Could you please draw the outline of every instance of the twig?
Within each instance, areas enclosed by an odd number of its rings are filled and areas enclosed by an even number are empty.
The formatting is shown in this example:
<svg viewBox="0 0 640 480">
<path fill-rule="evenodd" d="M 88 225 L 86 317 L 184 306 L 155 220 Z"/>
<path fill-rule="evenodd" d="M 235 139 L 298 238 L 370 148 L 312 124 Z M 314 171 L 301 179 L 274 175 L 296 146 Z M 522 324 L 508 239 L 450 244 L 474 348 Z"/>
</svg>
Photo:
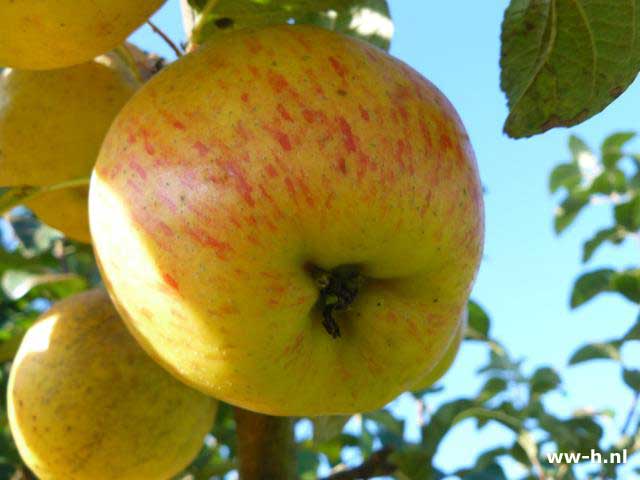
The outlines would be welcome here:
<svg viewBox="0 0 640 480">
<path fill-rule="evenodd" d="M 331 474 L 323 480 L 345 480 L 368 479 L 393 474 L 398 468 L 388 460 L 393 451 L 390 447 L 385 447 L 371 454 L 369 458 L 360 465 L 356 467 Z"/>
<path fill-rule="evenodd" d="M 150 20 L 148 20 L 147 23 L 152 29 L 153 31 L 161 37 L 174 52 L 179 59 L 183 54 L 179 47 L 159 28 Z"/>
<path fill-rule="evenodd" d="M 219 0 L 209 0 L 201 12 L 198 21 L 193 28 L 190 37 L 190 43 L 194 44 L 193 38 L 198 36 L 203 27 L 207 17 L 213 10 L 216 6 Z"/>
<path fill-rule="evenodd" d="M 625 436 L 628 430 L 631 425 L 631 422 L 635 414 L 640 398 L 640 392 L 636 392 L 633 399 L 631 404 L 625 421 L 621 431 L 622 435 Z"/>
</svg>

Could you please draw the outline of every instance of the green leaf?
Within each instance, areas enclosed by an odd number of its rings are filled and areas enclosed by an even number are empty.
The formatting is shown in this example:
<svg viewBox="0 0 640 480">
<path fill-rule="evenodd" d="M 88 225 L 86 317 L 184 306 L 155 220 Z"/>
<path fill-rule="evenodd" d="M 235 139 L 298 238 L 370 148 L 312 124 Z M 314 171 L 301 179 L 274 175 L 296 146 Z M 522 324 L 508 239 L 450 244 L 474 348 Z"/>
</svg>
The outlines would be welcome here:
<svg viewBox="0 0 640 480">
<path fill-rule="evenodd" d="M 639 0 L 618 0 L 613 8 L 608 0 L 512 0 L 506 11 L 502 25 L 501 86 L 507 96 L 510 112 L 504 127 L 506 133 L 515 138 L 531 136 L 555 127 L 576 125 L 599 112 L 624 91 L 634 79 L 640 67 L 640 61 L 638 28 L 640 4 Z"/>
<path fill-rule="evenodd" d="M 389 9 L 386 0 L 215 0 L 207 1 L 189 1 L 191 9 L 186 7 L 183 1 L 183 15 L 186 31 L 192 31 L 192 41 L 199 44 L 217 35 L 243 28 L 291 23 L 302 24 L 311 24 L 351 35 L 367 41 L 388 50 L 393 30 Z"/>
<path fill-rule="evenodd" d="M 584 140 L 577 136 L 573 134 L 569 136 L 569 148 L 572 154 L 572 158 L 573 162 L 578 163 L 581 157 L 586 154 L 593 156 L 593 152 L 588 146 Z"/>
<path fill-rule="evenodd" d="M 345 425 L 351 417 L 346 415 L 333 415 L 331 416 L 325 416 L 315 417 L 311 419 L 313 426 L 313 437 L 315 442 L 326 442 L 338 436 L 342 431 Z"/>
<path fill-rule="evenodd" d="M 628 202 L 617 205 L 614 210 L 614 214 L 616 222 L 627 230 L 630 231 L 636 231 L 640 229 L 640 195 L 633 198 Z"/>
<path fill-rule="evenodd" d="M 615 272 L 610 269 L 601 269 L 581 275 L 575 282 L 571 296 L 570 304 L 571 308 L 576 308 L 590 300 L 597 295 L 603 292 L 611 291 L 611 280 Z"/>
<path fill-rule="evenodd" d="M 617 361 L 621 361 L 620 352 L 620 342 L 602 342 L 600 343 L 594 343 L 585 345 L 581 347 L 573 353 L 569 361 L 569 365 L 574 365 L 591 360 L 600 359 L 609 359 Z"/>
<path fill-rule="evenodd" d="M 631 328 L 625 335 L 622 340 L 629 341 L 636 340 L 640 340 L 640 317 L 639 315 L 636 321 L 636 322 Z"/>
<path fill-rule="evenodd" d="M 85 290 L 88 286 L 85 279 L 73 273 L 56 273 L 52 272 L 42 273 L 33 273 L 25 271 L 15 270 L 6 270 L 2 275 L 0 283 L 5 294 L 12 300 L 18 300 L 34 290 L 47 297 L 60 298 Z"/>
<path fill-rule="evenodd" d="M 636 136 L 635 132 L 630 131 L 628 132 L 619 132 L 611 135 L 606 138 L 603 143 L 601 149 L 602 160 L 604 165 L 607 169 L 614 167 L 623 156 L 622 147 Z"/>
<path fill-rule="evenodd" d="M 634 269 L 614 274 L 611 280 L 611 289 L 621 294 L 634 303 L 640 303 L 640 269 Z"/>
<path fill-rule="evenodd" d="M 561 380 L 557 372 L 551 368 L 547 367 L 541 367 L 535 371 L 530 381 L 531 392 L 535 394 L 543 394 L 555 389 L 561 384 Z"/>
<path fill-rule="evenodd" d="M 582 190 L 575 190 L 569 194 L 565 200 L 556 209 L 554 216 L 554 229 L 557 235 L 561 233 L 573 222 L 584 206 L 588 205 L 589 199 L 589 192 Z"/>
<path fill-rule="evenodd" d="M 555 193 L 559 188 L 564 187 L 570 190 L 574 187 L 580 184 L 582 177 L 579 167 L 576 163 L 566 163 L 555 166 L 550 176 L 549 185 L 550 193 Z"/>
<path fill-rule="evenodd" d="M 590 189 L 591 194 L 600 193 L 598 194 L 611 195 L 613 192 L 622 193 L 627 190 L 627 181 L 624 173 L 617 168 L 613 167 L 612 168 L 605 170 L 596 177 L 591 184 Z"/>
<path fill-rule="evenodd" d="M 482 469 L 483 470 L 475 471 L 462 477 L 460 477 L 464 480 L 508 480 L 505 473 L 501 466 L 496 463 L 491 463 L 491 464 Z"/>
<path fill-rule="evenodd" d="M 489 317 L 480 305 L 471 299 L 468 303 L 468 320 L 466 338 L 470 340 L 485 340 L 489 338 L 490 321 Z"/>
<path fill-rule="evenodd" d="M 485 383 L 478 395 L 478 401 L 485 402 L 489 400 L 507 389 L 508 385 L 507 381 L 502 378 L 498 377 L 490 377 Z"/>
<path fill-rule="evenodd" d="M 583 244 L 583 251 L 582 262 L 585 263 L 589 261 L 600 246 L 608 241 L 616 244 L 621 242 L 625 237 L 625 231 L 617 227 L 609 227 L 611 228 L 606 228 L 599 231 L 590 239 Z"/>
<path fill-rule="evenodd" d="M 640 370 L 636 369 L 623 369 L 623 379 L 626 385 L 636 392 L 640 392 Z"/>
</svg>

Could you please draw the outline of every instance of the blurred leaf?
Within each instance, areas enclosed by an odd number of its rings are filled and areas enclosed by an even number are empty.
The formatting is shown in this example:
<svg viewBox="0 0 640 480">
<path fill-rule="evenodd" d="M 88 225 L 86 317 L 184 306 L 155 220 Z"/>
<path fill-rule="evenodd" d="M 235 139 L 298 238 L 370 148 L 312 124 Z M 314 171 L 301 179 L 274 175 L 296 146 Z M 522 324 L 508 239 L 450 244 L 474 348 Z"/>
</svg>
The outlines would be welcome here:
<svg viewBox="0 0 640 480">
<path fill-rule="evenodd" d="M 609 241 L 613 243 L 620 243 L 624 238 L 624 232 L 621 232 L 618 227 L 611 227 L 609 228 L 601 229 L 589 240 L 584 243 L 582 262 L 586 262 L 590 260 L 599 247 L 605 242 Z"/>
<path fill-rule="evenodd" d="M 625 383 L 632 389 L 636 392 L 640 392 L 640 370 L 636 369 L 623 369 L 623 379 Z"/>
<path fill-rule="evenodd" d="M 571 308 L 576 308 L 590 300 L 600 293 L 610 291 L 611 289 L 611 279 L 615 272 L 610 269 L 601 269 L 581 275 L 575 282 L 571 296 L 570 304 Z"/>
<path fill-rule="evenodd" d="M 332 416 L 325 416 L 315 417 L 311 419 L 313 426 L 313 437 L 315 442 L 325 442 L 334 438 L 340 434 L 344 427 L 351 417 L 346 415 L 334 415 Z"/>
<path fill-rule="evenodd" d="M 614 9 L 607 1 L 560 1 L 512 0 L 505 12 L 502 28 L 501 75 L 501 87 L 507 96 L 510 112 L 504 127 L 505 132 L 515 138 L 531 136 L 555 127 L 576 125 L 602 110 L 628 87 L 640 69 L 639 39 L 636 33 L 638 26 L 637 0 L 619 0 Z"/>
<path fill-rule="evenodd" d="M 636 133 L 632 131 L 626 132 L 618 132 L 611 135 L 606 138 L 603 143 L 601 149 L 602 158 L 604 166 L 608 169 L 614 167 L 623 155 L 622 149 L 626 143 L 633 139 L 636 135 Z"/>
<path fill-rule="evenodd" d="M 489 338 L 490 321 L 489 317 L 479 304 L 471 300 L 468 303 L 468 323 L 467 327 L 466 338 L 470 340 L 485 340 Z"/>
<path fill-rule="evenodd" d="M 619 348 L 620 348 L 620 342 L 603 342 L 601 343 L 595 343 L 584 345 L 574 352 L 569 361 L 569 365 L 574 365 L 591 360 L 600 359 L 609 359 L 617 361 L 621 360 Z"/>
<path fill-rule="evenodd" d="M 640 316 L 639 316 L 636 321 L 636 322 L 632 327 L 625 335 L 623 339 L 628 341 L 633 340 L 640 340 Z"/>
<path fill-rule="evenodd" d="M 634 303 L 640 303 L 640 269 L 634 269 L 616 273 L 611 277 L 611 290 L 618 292 Z"/>
<path fill-rule="evenodd" d="M 460 477 L 464 480 L 508 480 L 502 468 L 496 463 L 491 463 L 481 470 L 469 474 L 462 477 Z"/>
<path fill-rule="evenodd" d="M 507 381 L 502 378 L 496 377 L 490 377 L 485 383 L 478 395 L 478 401 L 485 402 L 489 400 L 507 389 L 508 385 Z"/>
<path fill-rule="evenodd" d="M 621 193 L 627 190 L 627 181 L 623 172 L 617 168 L 611 168 L 606 170 L 605 170 L 596 177 L 591 184 L 590 191 L 591 194 L 600 193 L 600 194 L 609 195 L 614 192 Z"/>
<path fill-rule="evenodd" d="M 530 381 L 530 385 L 532 393 L 537 394 L 542 394 L 555 389 L 561 384 L 561 380 L 556 371 L 548 367 L 541 367 L 535 371 Z"/>
<path fill-rule="evenodd" d="M 351 35 L 368 41 L 384 49 L 388 49 L 393 31 L 393 25 L 386 0 L 222 0 L 205 2 L 198 0 L 189 2 L 193 12 L 183 7 L 184 24 L 188 27 L 194 25 L 192 32 L 192 41 L 199 44 L 217 35 L 248 27 L 259 27 L 270 25 L 293 23 L 300 24 L 311 24 Z"/>
<path fill-rule="evenodd" d="M 635 231 L 640 229 L 640 194 L 628 202 L 617 205 L 614 211 L 616 222 L 629 231 Z"/>
<path fill-rule="evenodd" d="M 554 220 L 554 230 L 558 235 L 562 232 L 573 222 L 584 206 L 588 205 L 589 199 L 589 192 L 582 190 L 577 190 L 571 192 L 556 209 Z"/>
<path fill-rule="evenodd" d="M 569 148 L 572 154 L 572 158 L 575 163 L 579 163 L 581 157 L 586 154 L 593 156 L 593 152 L 588 146 L 581 138 L 573 134 L 569 136 Z"/>
<path fill-rule="evenodd" d="M 87 288 L 87 283 L 85 279 L 73 273 L 32 273 L 24 271 L 14 270 L 6 270 L 2 275 L 0 283 L 5 294 L 10 298 L 14 300 L 20 299 L 34 289 L 38 288 L 42 292 L 48 292 L 55 298 L 62 298 L 75 293 L 81 292 Z"/>
<path fill-rule="evenodd" d="M 552 193 L 555 193 L 560 187 L 564 187 L 570 190 L 574 187 L 580 184 L 582 177 L 579 167 L 576 163 L 568 163 L 557 165 L 552 171 L 549 182 L 549 188 Z"/>
<path fill-rule="evenodd" d="M 412 480 L 440 480 L 445 476 L 431 468 L 431 455 L 426 451 L 418 446 L 408 445 L 401 450 L 393 452 L 390 456 L 390 461 L 399 468 L 397 469 Z"/>
</svg>

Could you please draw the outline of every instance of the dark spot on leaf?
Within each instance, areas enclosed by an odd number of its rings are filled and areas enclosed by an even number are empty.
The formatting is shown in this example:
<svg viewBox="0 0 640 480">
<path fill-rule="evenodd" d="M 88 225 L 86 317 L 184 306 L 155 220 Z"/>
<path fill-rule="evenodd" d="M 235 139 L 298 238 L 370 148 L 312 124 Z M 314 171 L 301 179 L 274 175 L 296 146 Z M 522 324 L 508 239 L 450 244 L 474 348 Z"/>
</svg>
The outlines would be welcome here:
<svg viewBox="0 0 640 480">
<path fill-rule="evenodd" d="M 610 94 L 612 98 L 616 98 L 622 94 L 624 90 L 624 87 L 622 86 L 617 86 L 610 89 L 609 94 Z"/>
</svg>

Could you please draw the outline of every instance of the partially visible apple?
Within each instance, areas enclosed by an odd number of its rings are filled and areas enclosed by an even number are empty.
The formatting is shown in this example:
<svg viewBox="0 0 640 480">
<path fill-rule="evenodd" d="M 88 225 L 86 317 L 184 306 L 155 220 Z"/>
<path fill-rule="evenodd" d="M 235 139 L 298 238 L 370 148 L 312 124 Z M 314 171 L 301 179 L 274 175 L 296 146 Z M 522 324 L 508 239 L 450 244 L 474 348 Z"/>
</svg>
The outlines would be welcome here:
<svg viewBox="0 0 640 480">
<path fill-rule="evenodd" d="M 12 366 L 8 387 L 8 416 L 12 434 L 22 459 L 41 480 L 136 480 L 167 479 L 177 474 L 190 463 L 202 447 L 204 437 L 212 425 L 217 402 L 180 383 L 159 366 L 140 348 L 124 326 L 104 290 L 98 289 L 71 297 L 55 305 L 27 332 Z"/>
<path fill-rule="evenodd" d="M 104 137 L 115 116 L 138 87 L 121 71 L 92 61 L 78 66 L 43 72 L 6 69 L 0 76 L 0 186 L 34 185 L 39 186 L 56 184 L 90 175 Z M 76 240 L 90 242 L 87 202 L 87 186 L 50 192 L 33 199 L 28 204 L 42 220 Z"/>
<path fill-rule="evenodd" d="M 454 337 L 450 342 L 443 356 L 438 362 L 424 377 L 420 379 L 412 389 L 413 390 L 423 390 L 433 385 L 438 381 L 446 374 L 453 364 L 457 355 L 464 338 L 467 322 L 467 311 L 466 308 L 461 317 L 461 321 L 457 329 Z"/>
<path fill-rule="evenodd" d="M 33 70 L 55 69 L 83 63 L 116 47 L 144 22 L 163 4 L 165 0 L 94 0 L 88 1 L 66 0 L 2 0 L 0 7 L 0 66 Z"/>
<path fill-rule="evenodd" d="M 364 42 L 310 26 L 282 26 L 229 33 L 182 58 L 149 81 L 119 114 L 104 142 L 90 186 L 90 223 L 105 282 L 126 322 L 145 349 L 180 379 L 213 396 L 247 409 L 274 415 L 344 414 L 375 409 L 412 387 L 437 364 L 455 335 L 480 261 L 483 239 L 482 195 L 475 159 L 462 123 L 443 94 L 410 67 Z"/>
</svg>

